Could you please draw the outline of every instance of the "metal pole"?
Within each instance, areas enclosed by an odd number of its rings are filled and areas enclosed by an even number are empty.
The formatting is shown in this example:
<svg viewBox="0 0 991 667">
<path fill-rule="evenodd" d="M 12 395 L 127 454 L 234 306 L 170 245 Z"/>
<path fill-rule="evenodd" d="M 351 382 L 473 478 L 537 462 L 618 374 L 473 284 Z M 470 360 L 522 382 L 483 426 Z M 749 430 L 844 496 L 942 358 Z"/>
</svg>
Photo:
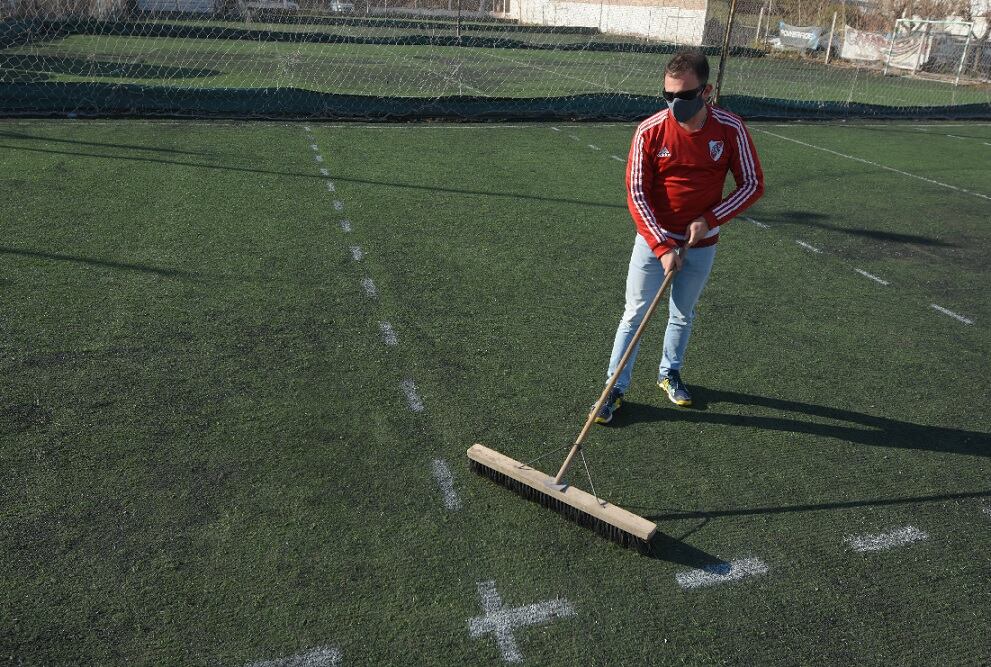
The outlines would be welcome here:
<svg viewBox="0 0 991 667">
<path fill-rule="evenodd" d="M 919 68 L 922 59 L 926 41 L 930 26 L 930 25 L 927 21 L 924 26 L 921 37 L 919 49 L 918 49 L 915 62 L 913 63 L 912 76 L 916 74 Z"/>
<path fill-rule="evenodd" d="M 461 0 L 457 0 L 457 9 L 456 32 L 456 37 L 460 42 L 461 36 Z"/>
<path fill-rule="evenodd" d="M 886 59 L 884 68 L 882 74 L 885 75 L 887 73 L 890 61 L 895 37 L 898 23 L 898 19 L 896 19 L 891 37 L 889 42 L 889 46 L 888 53 Z"/>
<path fill-rule="evenodd" d="M 760 32 L 763 21 L 764 13 L 764 8 L 762 5 L 759 12 L 754 44 L 755 48 L 758 44 L 760 39 Z"/>
<path fill-rule="evenodd" d="M 766 49 L 769 43 L 769 30 L 772 19 L 774 3 L 774 0 L 768 0 L 767 18 L 765 22 L 764 39 L 764 45 Z"/>
<path fill-rule="evenodd" d="M 829 64 L 831 53 L 836 24 L 837 16 L 837 12 L 834 11 L 831 30 L 825 58 L 825 64 Z"/>
<path fill-rule="evenodd" d="M 718 104 L 725 68 L 726 61 L 728 54 L 731 34 L 735 18 L 736 4 L 736 0 L 731 0 L 728 19 L 723 39 L 722 49 L 720 58 L 713 104 Z"/>
<path fill-rule="evenodd" d="M 960 79 L 966 56 L 968 50 L 972 35 L 973 31 L 973 27 L 971 24 L 971 28 L 968 33 L 960 63 L 958 67 L 957 75 L 955 81 L 954 85 L 958 87 Z"/>
</svg>

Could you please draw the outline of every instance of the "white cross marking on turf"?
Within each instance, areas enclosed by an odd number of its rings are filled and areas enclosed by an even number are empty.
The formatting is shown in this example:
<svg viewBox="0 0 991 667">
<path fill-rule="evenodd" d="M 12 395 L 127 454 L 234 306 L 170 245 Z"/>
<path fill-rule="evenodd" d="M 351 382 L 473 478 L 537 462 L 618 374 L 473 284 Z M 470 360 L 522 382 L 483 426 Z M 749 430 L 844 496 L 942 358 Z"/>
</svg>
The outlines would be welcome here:
<svg viewBox="0 0 991 667">
<path fill-rule="evenodd" d="M 323 162 L 323 157 L 320 155 L 316 155 L 315 158 L 317 162 Z"/>
<path fill-rule="evenodd" d="M 311 144 L 310 147 L 313 151 L 318 151 L 318 145 L 316 144 Z"/>
<path fill-rule="evenodd" d="M 325 646 L 316 648 L 293 656 L 249 663 L 246 667 L 337 667 L 341 664 L 342 655 L 339 649 Z"/>
<path fill-rule="evenodd" d="M 346 219 L 341 220 L 339 224 L 342 230 L 346 233 L 351 232 L 352 228 L 351 222 Z"/>
<path fill-rule="evenodd" d="M 350 250 L 351 254 L 354 261 L 361 261 L 364 256 L 364 252 L 361 247 L 356 245 L 351 245 Z"/>
<path fill-rule="evenodd" d="M 329 171 L 325 168 L 320 168 L 320 171 L 321 175 L 326 177 L 329 176 Z"/>
<path fill-rule="evenodd" d="M 497 641 L 504 662 L 517 663 L 522 662 L 523 657 L 513 634 L 514 629 L 545 623 L 556 618 L 575 616 L 576 612 L 568 600 L 559 599 L 512 608 L 506 608 L 496 589 L 494 581 L 477 582 L 477 588 L 484 614 L 468 620 L 469 634 L 472 638 L 478 638 L 491 633 Z"/>
<path fill-rule="evenodd" d="M 619 156 L 615 155 L 611 155 L 611 158 L 617 161 L 623 162 L 627 161 L 625 159 Z"/>
<path fill-rule="evenodd" d="M 331 192 L 336 192 L 336 189 L 334 184 L 332 181 L 328 180 L 329 181 L 326 181 L 328 191 Z"/>
<path fill-rule="evenodd" d="M 335 210 L 339 211 L 343 210 L 344 206 L 343 202 L 339 200 L 334 200 L 333 202 L 333 206 Z"/>
</svg>

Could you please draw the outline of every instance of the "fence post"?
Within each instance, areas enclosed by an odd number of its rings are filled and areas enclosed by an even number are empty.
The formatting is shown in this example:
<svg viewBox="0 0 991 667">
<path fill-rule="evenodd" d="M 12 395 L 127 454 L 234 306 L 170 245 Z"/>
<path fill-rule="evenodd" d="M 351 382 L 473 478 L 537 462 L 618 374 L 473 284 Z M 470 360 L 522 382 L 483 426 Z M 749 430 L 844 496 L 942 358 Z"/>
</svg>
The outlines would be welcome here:
<svg viewBox="0 0 991 667">
<path fill-rule="evenodd" d="M 886 75 L 888 70 L 893 48 L 893 45 L 897 31 L 898 19 L 896 19 L 891 36 L 889 43 L 889 47 L 883 70 L 882 75 Z"/>
<path fill-rule="evenodd" d="M 760 39 L 760 32 L 763 21 L 764 15 L 764 6 L 762 5 L 759 12 L 756 30 L 754 42 L 754 47 L 758 46 Z"/>
<path fill-rule="evenodd" d="M 731 32 L 735 21 L 736 4 L 736 0 L 731 0 L 728 19 L 723 39 L 722 50 L 720 58 L 715 91 L 713 100 L 713 104 L 718 104 L 730 43 Z"/>
<path fill-rule="evenodd" d="M 831 54 L 836 23 L 837 17 L 837 12 L 834 11 L 832 22 L 832 26 L 830 31 L 830 35 L 825 58 L 825 64 L 829 64 Z"/>
<path fill-rule="evenodd" d="M 965 44 L 958 69 L 954 85 L 958 87 L 966 56 L 968 50 L 972 35 L 973 31 L 973 25 L 968 32 L 967 38 Z"/>
<path fill-rule="evenodd" d="M 913 65 L 912 76 L 916 74 L 920 66 L 925 48 L 926 42 L 930 27 L 930 25 L 927 21 L 924 25 L 920 41 L 920 45 L 916 55 L 916 59 Z"/>
</svg>

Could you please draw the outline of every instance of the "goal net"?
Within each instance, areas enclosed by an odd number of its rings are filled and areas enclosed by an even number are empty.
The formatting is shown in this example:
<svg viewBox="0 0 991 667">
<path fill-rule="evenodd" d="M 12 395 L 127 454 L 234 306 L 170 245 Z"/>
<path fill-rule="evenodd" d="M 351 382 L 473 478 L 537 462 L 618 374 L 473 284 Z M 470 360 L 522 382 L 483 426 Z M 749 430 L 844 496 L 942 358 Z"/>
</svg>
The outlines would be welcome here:
<svg viewBox="0 0 991 667">
<path fill-rule="evenodd" d="M 714 76 L 729 20 L 729 2 L 719 0 L 0 0 L 0 114 L 117 114 L 264 117 L 515 119 L 519 118 L 632 119 L 661 108 L 662 67 L 674 51 L 691 45 L 709 54 Z M 794 52 L 771 45 L 781 26 L 794 20 L 782 0 L 738 0 L 720 103 L 747 116 L 797 117 L 920 114 L 962 116 L 991 114 L 991 87 L 972 75 L 968 56 L 950 105 L 945 91 L 953 82 L 886 77 L 881 62 L 870 66 L 841 58 L 843 29 L 817 25 L 819 47 Z M 928 60 L 918 71 L 930 72 L 944 43 L 929 35 Z M 832 63 L 824 58 L 826 41 L 832 42 Z"/>
</svg>

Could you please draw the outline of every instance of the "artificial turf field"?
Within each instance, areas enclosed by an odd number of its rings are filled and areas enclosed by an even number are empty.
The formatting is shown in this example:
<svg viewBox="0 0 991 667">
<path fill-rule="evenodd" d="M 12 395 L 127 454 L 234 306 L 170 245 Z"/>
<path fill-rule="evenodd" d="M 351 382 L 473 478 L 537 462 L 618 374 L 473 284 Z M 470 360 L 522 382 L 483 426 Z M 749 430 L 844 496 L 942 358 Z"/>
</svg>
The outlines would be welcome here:
<svg viewBox="0 0 991 667">
<path fill-rule="evenodd" d="M 556 600 L 575 613 L 511 632 L 527 664 L 987 664 L 991 659 L 991 473 L 989 249 L 991 124 L 751 124 L 768 183 L 764 199 L 725 228 L 684 371 L 697 407 L 676 409 L 654 387 L 662 322 L 648 330 L 627 402 L 614 426 L 595 429 L 586 449 L 599 494 L 656 522 L 662 534 L 651 557 L 622 549 L 467 472 L 465 448 L 480 441 L 522 461 L 569 443 L 603 382 L 634 232 L 625 205 L 622 171 L 633 125 L 352 125 L 120 121 L 21 121 L 0 124 L 4 237 L 0 245 L 5 313 L 0 318 L 0 658 L 12 664 L 242 665 L 300 655 L 298 664 L 500 664 L 505 655 L 493 635 L 469 636 L 470 619 L 483 616 L 478 584 L 492 581 L 507 609 Z M 927 538 L 878 552 L 857 553 L 846 539 L 911 527 Z M 678 584 L 695 568 L 730 575 L 742 559 L 759 560 L 767 571 L 694 589 Z M 433 475 L 437 460 L 448 463 L 455 497 L 445 494 Z M 395 332 L 395 346 L 384 342 L 383 322 Z"/>
</svg>

